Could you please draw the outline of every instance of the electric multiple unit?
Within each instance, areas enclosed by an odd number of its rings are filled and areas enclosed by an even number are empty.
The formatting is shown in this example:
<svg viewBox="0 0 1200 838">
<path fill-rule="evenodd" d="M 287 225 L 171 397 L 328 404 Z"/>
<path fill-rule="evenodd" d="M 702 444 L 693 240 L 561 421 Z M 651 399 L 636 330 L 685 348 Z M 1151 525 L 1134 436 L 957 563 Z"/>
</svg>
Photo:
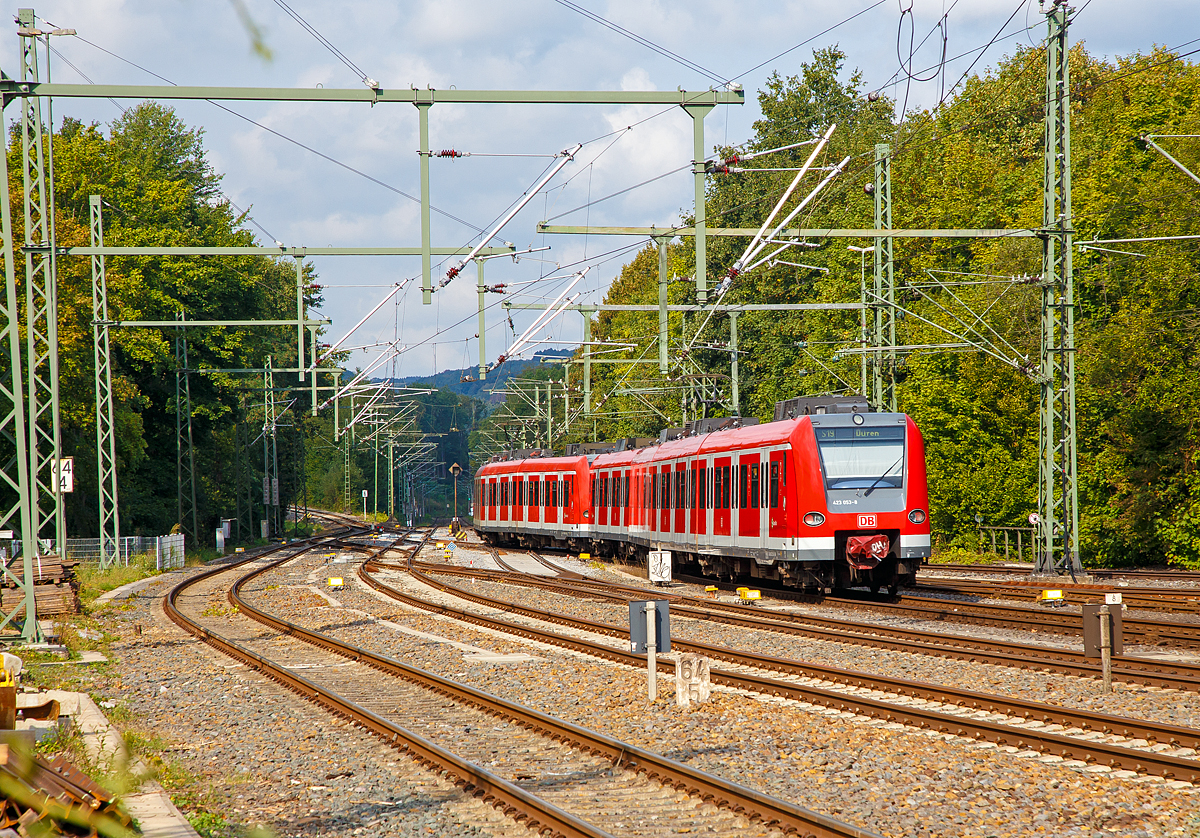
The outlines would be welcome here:
<svg viewBox="0 0 1200 838">
<path fill-rule="evenodd" d="M 915 424 L 904 414 L 836 411 L 690 436 L 623 451 L 568 457 L 527 456 L 488 463 L 475 475 L 475 529 L 488 541 L 534 547 L 557 547 L 644 561 L 650 550 L 671 550 L 674 565 L 699 567 L 705 574 L 722 578 L 762 578 L 801 588 L 821 590 L 862 585 L 892 589 L 914 582 L 915 570 L 931 549 L 923 439 Z"/>
</svg>

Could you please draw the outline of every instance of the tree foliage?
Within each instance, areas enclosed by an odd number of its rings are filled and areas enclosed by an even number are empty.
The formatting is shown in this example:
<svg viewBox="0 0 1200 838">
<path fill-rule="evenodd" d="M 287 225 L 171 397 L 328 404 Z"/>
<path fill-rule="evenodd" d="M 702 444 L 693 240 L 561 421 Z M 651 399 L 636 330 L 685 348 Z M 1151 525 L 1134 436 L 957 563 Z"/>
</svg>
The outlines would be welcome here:
<svg viewBox="0 0 1200 838">
<path fill-rule="evenodd" d="M 1106 564 L 1171 562 L 1200 567 L 1200 382 L 1197 340 L 1200 251 L 1192 240 L 1176 240 L 1075 250 L 1080 495 L 1084 560 Z M 1041 243 L 1036 237 L 895 239 L 895 265 L 901 308 L 897 339 L 899 345 L 982 343 L 972 328 L 985 335 L 990 352 L 964 347 L 906 352 L 898 371 L 898 404 L 920 424 L 926 437 L 934 531 L 941 545 L 974 545 L 977 513 L 989 525 L 1023 526 L 1037 502 L 1039 388 L 1035 381 L 1041 325 Z M 894 226 L 913 228 L 1035 228 L 1041 227 L 1045 56 L 1042 48 L 1019 49 L 997 67 L 969 79 L 942 107 L 894 121 L 893 102 L 865 95 L 860 74 L 847 71 L 837 48 L 817 52 L 794 76 L 773 75 L 759 95 L 762 116 L 745 150 L 762 150 L 800 142 L 838 125 L 819 166 L 850 158 L 846 171 L 796 218 L 797 227 L 874 227 L 872 200 L 862 187 L 873 178 L 876 143 L 891 144 Z M 1161 50 L 1106 63 L 1076 45 L 1069 54 L 1072 80 L 1073 224 L 1077 240 L 1197 235 L 1196 183 L 1136 138 L 1142 134 L 1200 135 L 1200 68 Z M 741 412 L 769 419 L 775 400 L 799 395 L 860 390 L 862 340 L 857 312 L 745 312 L 738 319 Z M 697 373 L 730 374 L 729 317 L 715 314 L 698 337 L 702 313 L 670 316 L 672 370 L 661 376 L 655 364 L 593 366 L 593 421 L 574 423 L 569 439 L 643 434 L 723 406 L 688 400 Z M 874 256 L 845 249 L 873 242 L 815 237 L 778 258 L 826 270 L 771 263 L 736 277 L 724 302 L 858 302 L 863 274 L 870 286 Z M 706 207 L 708 225 L 757 228 L 783 192 L 792 172 L 711 176 Z M 656 360 L 657 313 L 602 313 L 594 325 L 594 339 L 636 345 L 615 358 Z M 625 266 L 606 298 L 609 303 L 657 303 L 658 255 L 650 245 Z M 710 288 L 740 256 L 748 240 L 713 237 L 707 253 Z M 684 238 L 669 246 L 670 277 L 690 280 L 694 272 L 692 241 Z M 796 168 L 811 150 L 804 145 L 739 165 Z M 1200 141 L 1160 139 L 1193 171 L 1200 169 Z M 694 302 L 695 285 L 688 280 L 669 285 L 671 303 Z M 783 209 L 785 214 L 810 188 L 803 185 Z"/>
</svg>

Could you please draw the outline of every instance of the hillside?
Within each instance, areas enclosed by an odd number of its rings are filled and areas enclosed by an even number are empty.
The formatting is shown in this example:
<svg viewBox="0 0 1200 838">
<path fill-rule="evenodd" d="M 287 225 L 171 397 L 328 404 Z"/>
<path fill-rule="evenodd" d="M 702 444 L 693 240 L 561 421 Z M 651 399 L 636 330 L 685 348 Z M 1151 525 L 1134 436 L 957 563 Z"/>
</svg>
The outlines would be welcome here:
<svg viewBox="0 0 1200 838">
<path fill-rule="evenodd" d="M 478 381 L 478 366 L 462 369 L 445 370 L 431 376 L 416 376 L 394 379 L 393 383 L 398 385 L 423 386 L 448 391 L 492 404 L 503 402 L 505 397 L 499 394 L 507 380 L 541 364 L 544 358 L 547 362 L 568 359 L 572 354 L 572 350 L 544 350 L 527 359 L 518 359 L 507 361 L 496 370 L 489 373 L 485 381 Z M 388 379 L 374 379 L 380 383 Z"/>
</svg>

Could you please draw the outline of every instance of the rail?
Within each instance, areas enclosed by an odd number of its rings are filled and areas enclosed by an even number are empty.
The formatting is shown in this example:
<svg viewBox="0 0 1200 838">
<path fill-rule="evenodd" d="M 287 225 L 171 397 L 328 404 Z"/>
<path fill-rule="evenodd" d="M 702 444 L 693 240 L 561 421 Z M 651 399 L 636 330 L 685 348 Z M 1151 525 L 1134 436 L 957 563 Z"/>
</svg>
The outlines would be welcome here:
<svg viewBox="0 0 1200 838">
<path fill-rule="evenodd" d="M 715 669 L 710 671 L 714 683 L 784 697 L 922 728 L 965 736 L 1109 766 L 1192 781 L 1200 779 L 1200 762 L 1190 759 L 991 722 L 864 697 L 737 672 Z M 815 665 L 673 638 L 672 643 L 680 649 L 745 666 L 823 680 L 1013 716 L 1024 720 L 1071 726 L 1187 748 L 1200 747 L 1200 731 L 917 682 Z M 395 566 L 371 560 L 359 568 L 360 578 L 373 588 L 404 603 L 465 622 L 499 630 L 636 667 L 643 666 L 643 658 L 614 647 L 429 602 L 393 588 L 372 575 L 372 570 Z M 534 619 L 619 638 L 628 637 L 625 628 L 523 606 L 463 590 L 430 576 L 441 568 L 411 561 L 406 568 L 420 581 L 468 601 Z"/>
</svg>

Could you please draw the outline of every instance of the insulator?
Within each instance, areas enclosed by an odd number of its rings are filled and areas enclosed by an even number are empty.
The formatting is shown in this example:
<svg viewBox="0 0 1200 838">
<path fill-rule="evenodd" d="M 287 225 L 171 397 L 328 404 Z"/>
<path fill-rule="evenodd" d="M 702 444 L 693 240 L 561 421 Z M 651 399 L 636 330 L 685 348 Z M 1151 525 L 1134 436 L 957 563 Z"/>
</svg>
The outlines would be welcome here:
<svg viewBox="0 0 1200 838">
<path fill-rule="evenodd" d="M 452 280 L 459 274 L 461 269 L 458 267 L 453 267 L 448 270 L 446 277 L 446 280 Z"/>
<path fill-rule="evenodd" d="M 729 166 L 735 165 L 740 162 L 741 162 L 741 158 L 737 155 L 724 159 L 724 165 Z"/>
<path fill-rule="evenodd" d="M 452 158 L 463 157 L 465 153 L 452 149 L 444 149 L 437 152 L 436 156 L 440 158 Z"/>
</svg>

